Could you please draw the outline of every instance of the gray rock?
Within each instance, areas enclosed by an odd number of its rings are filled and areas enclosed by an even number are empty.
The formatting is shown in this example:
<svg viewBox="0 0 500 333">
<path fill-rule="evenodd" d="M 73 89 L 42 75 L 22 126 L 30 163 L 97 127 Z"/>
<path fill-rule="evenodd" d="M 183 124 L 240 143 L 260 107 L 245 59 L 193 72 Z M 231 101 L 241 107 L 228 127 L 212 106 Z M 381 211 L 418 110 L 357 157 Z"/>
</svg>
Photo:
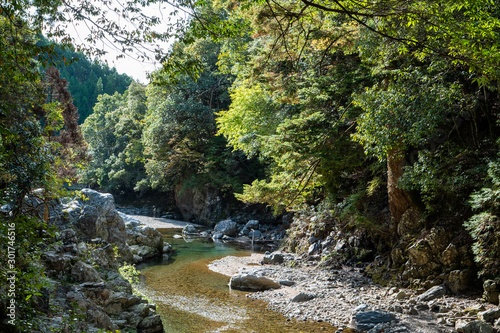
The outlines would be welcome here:
<svg viewBox="0 0 500 333">
<path fill-rule="evenodd" d="M 353 313 L 355 313 L 363 311 L 367 309 L 368 307 L 368 305 L 366 304 L 360 304 L 360 305 L 356 307 L 353 311 Z"/>
<path fill-rule="evenodd" d="M 215 240 L 219 240 L 223 238 L 224 234 L 225 233 L 220 232 L 216 232 L 212 235 L 212 239 Z"/>
<path fill-rule="evenodd" d="M 403 291 L 401 291 L 397 293 L 396 298 L 398 300 L 402 300 L 408 298 L 408 295 Z"/>
<path fill-rule="evenodd" d="M 364 331 L 367 331 L 375 327 L 377 324 L 382 323 L 390 322 L 395 319 L 395 315 L 390 313 L 377 311 L 368 311 L 364 312 L 359 312 L 354 315 L 354 321 L 356 325 L 356 329 Z"/>
<path fill-rule="evenodd" d="M 95 268 L 90 265 L 85 263 L 81 261 L 77 261 L 73 267 L 71 271 L 71 276 L 73 277 L 75 281 L 80 282 L 102 282 L 102 280 Z"/>
<path fill-rule="evenodd" d="M 421 302 L 426 302 L 443 296 L 447 293 L 447 289 L 446 286 L 442 285 L 438 285 L 431 288 L 422 294 L 417 297 L 417 300 Z"/>
<path fill-rule="evenodd" d="M 263 262 L 265 264 L 279 264 L 283 262 L 284 261 L 284 257 L 283 254 L 279 253 L 267 253 L 264 255 Z"/>
<path fill-rule="evenodd" d="M 162 333 L 164 332 L 162 323 L 161 319 L 159 315 L 155 315 L 144 318 L 138 325 L 137 328 L 137 332 L 140 333 Z"/>
<path fill-rule="evenodd" d="M 280 280 L 279 283 L 280 285 L 287 286 L 292 286 L 296 283 L 294 281 L 286 280 Z"/>
<path fill-rule="evenodd" d="M 262 237 L 262 232 L 258 230 L 252 230 L 248 233 L 248 237 L 251 238 L 258 239 Z"/>
<path fill-rule="evenodd" d="M 159 253 L 158 249 L 144 245 L 131 245 L 130 248 L 135 257 L 137 256 L 136 262 L 144 261 L 145 260 L 157 256 Z"/>
<path fill-rule="evenodd" d="M 141 317 L 145 318 L 146 317 L 150 314 L 151 309 L 154 309 L 154 306 L 150 304 L 144 303 L 140 303 L 129 308 L 128 310 L 136 314 Z"/>
<path fill-rule="evenodd" d="M 462 320 L 458 320 L 455 325 L 455 329 L 460 333 L 495 333 L 495 330 L 491 324 L 483 321 L 478 320 L 469 322 L 466 322 Z"/>
<path fill-rule="evenodd" d="M 103 328 L 110 331 L 116 331 L 117 329 L 116 325 L 114 324 L 108 315 L 101 310 L 96 308 L 97 309 L 91 309 L 87 312 L 88 316 L 89 319 L 95 323 L 98 327 Z"/>
<path fill-rule="evenodd" d="M 246 223 L 245 228 L 252 229 L 258 229 L 259 227 L 259 221 L 257 220 L 250 220 Z"/>
<path fill-rule="evenodd" d="M 53 270 L 57 272 L 64 272 L 69 270 L 71 263 L 75 261 L 76 257 L 69 254 L 60 254 L 53 251 L 45 251 L 43 255 L 44 260 L 50 270 Z"/>
<path fill-rule="evenodd" d="M 198 234 L 197 228 L 193 225 L 189 224 L 185 226 L 182 231 L 183 234 L 191 235 Z"/>
<path fill-rule="evenodd" d="M 478 319 L 484 321 L 492 323 L 497 319 L 500 318 L 500 308 L 494 308 L 489 310 L 481 312 L 478 313 Z"/>
<path fill-rule="evenodd" d="M 215 228 L 214 226 L 214 231 L 218 232 L 222 232 L 225 235 L 233 237 L 237 236 L 238 232 L 238 224 L 235 222 L 231 220 L 223 220 L 216 224 Z"/>
<path fill-rule="evenodd" d="M 316 298 L 316 295 L 314 294 L 302 292 L 301 292 L 295 296 L 290 300 L 293 302 L 305 302 L 313 299 Z"/>
<path fill-rule="evenodd" d="M 338 251 L 342 249 L 346 244 L 346 243 L 345 239 L 339 239 L 335 247 L 334 248 L 335 251 Z"/>
<path fill-rule="evenodd" d="M 496 282 L 498 281 L 490 280 L 485 280 L 483 284 L 483 288 L 484 292 L 483 296 L 487 301 L 495 304 L 499 304 L 500 296 L 500 288 L 499 283 Z"/>
<path fill-rule="evenodd" d="M 272 280 L 266 277 L 262 276 L 258 276 L 251 274 L 244 273 L 240 273 L 235 275 L 231 277 L 229 284 L 230 288 L 234 289 L 243 290 L 260 290 L 277 289 L 281 287 L 279 283 Z"/>
<path fill-rule="evenodd" d="M 238 234 L 238 236 L 247 236 L 249 234 L 250 230 L 249 228 L 245 227 L 243 228 L 242 228 Z"/>
<path fill-rule="evenodd" d="M 312 244 L 311 244 L 308 249 L 308 255 L 312 255 L 320 251 L 321 249 L 321 244 L 320 242 L 316 242 Z"/>
<path fill-rule="evenodd" d="M 164 253 L 170 253 L 172 251 L 172 247 L 169 243 L 165 242 L 163 242 L 163 246 L 162 251 Z"/>
<path fill-rule="evenodd" d="M 454 293 L 458 293 L 456 292 L 467 290 L 474 275 L 470 269 L 466 269 L 462 270 L 454 270 L 449 273 L 447 287 Z"/>
<path fill-rule="evenodd" d="M 141 302 L 141 298 L 135 295 L 132 295 L 125 292 L 112 292 L 111 294 L 105 303 L 105 309 L 108 314 L 116 314 L 121 312 L 131 306 L 139 304 Z"/>
</svg>

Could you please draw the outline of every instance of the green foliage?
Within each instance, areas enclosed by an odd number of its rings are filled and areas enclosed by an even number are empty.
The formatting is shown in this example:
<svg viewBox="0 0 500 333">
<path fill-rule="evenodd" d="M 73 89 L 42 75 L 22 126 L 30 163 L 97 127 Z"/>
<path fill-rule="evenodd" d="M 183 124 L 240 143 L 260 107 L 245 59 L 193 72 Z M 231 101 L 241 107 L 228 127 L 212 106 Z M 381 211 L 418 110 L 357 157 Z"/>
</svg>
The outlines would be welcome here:
<svg viewBox="0 0 500 333">
<path fill-rule="evenodd" d="M 230 193 L 236 189 L 241 189 L 242 183 L 253 180 L 253 174 L 258 173 L 258 165 L 253 161 L 248 161 L 241 152 L 232 152 L 228 149 L 224 138 L 215 136 L 216 126 L 216 118 L 215 113 L 229 105 L 228 87 L 232 81 L 230 75 L 218 73 L 216 66 L 219 44 L 204 38 L 199 38 L 188 46 L 179 41 L 173 47 L 176 52 L 172 57 L 176 59 L 183 58 L 187 52 L 201 61 L 204 67 L 195 81 L 192 76 L 175 74 L 175 82 L 171 78 L 172 73 L 167 73 L 165 69 L 154 74 L 155 82 L 164 82 L 170 80 L 171 85 L 153 84 L 148 87 L 148 110 L 143 138 L 143 144 L 149 157 L 146 166 L 149 180 L 153 188 L 168 190 L 180 184 L 183 188 L 210 187 L 219 189 L 225 193 Z"/>
<path fill-rule="evenodd" d="M 466 202 L 472 192 L 484 183 L 483 179 L 486 172 L 487 166 L 486 157 L 471 149 L 467 149 L 450 143 L 445 143 L 434 151 L 429 151 L 423 150 L 418 152 L 418 159 L 412 165 L 405 168 L 405 172 L 399 183 L 400 188 L 419 193 L 422 200 L 428 213 L 434 213 L 438 210 L 444 212 L 453 213 L 457 208 L 449 202 Z"/>
<path fill-rule="evenodd" d="M 87 119 L 82 127 L 83 134 L 89 145 L 89 152 L 93 159 L 81 173 L 82 182 L 99 185 L 101 188 L 114 191 L 123 191 L 133 189 L 136 184 L 146 176 L 144 166 L 145 160 L 141 138 L 144 127 L 144 120 L 146 112 L 146 88 L 134 81 L 123 95 L 116 93 L 112 96 L 105 94 L 100 96 L 92 114 Z"/>
<path fill-rule="evenodd" d="M 65 64 L 64 62 L 60 62 L 57 67 L 61 73 L 61 77 L 68 81 L 68 88 L 73 98 L 73 104 L 77 107 L 79 115 L 79 123 L 82 124 L 91 113 L 99 95 L 104 94 L 112 95 L 116 92 L 123 94 L 128 88 L 134 79 L 125 74 L 119 74 L 115 68 L 109 68 L 107 65 L 91 60 L 81 52 L 76 52 L 69 50 L 58 50 L 56 46 L 56 51 L 65 59 L 72 59 L 71 63 Z"/>
<path fill-rule="evenodd" d="M 500 165 L 499 160 L 489 163 L 488 177 L 491 182 L 491 187 L 486 187 L 473 193 L 471 197 L 470 203 L 473 208 L 482 212 L 475 215 L 464 223 L 464 227 L 468 230 L 474 241 L 472 249 L 475 255 L 475 259 L 481 268 L 480 275 L 486 278 L 496 278 L 500 269 L 500 221 L 499 217 L 500 212 L 499 208 L 500 196 Z"/>
<path fill-rule="evenodd" d="M 133 285 L 135 285 L 139 283 L 139 278 L 140 272 L 136 269 L 135 265 L 125 264 L 119 268 L 119 272 L 123 278 L 129 282 Z"/>
<path fill-rule="evenodd" d="M 240 149 L 248 155 L 255 155 L 258 151 L 262 153 L 262 147 L 265 143 L 266 138 L 275 132 L 280 119 L 280 107 L 271 97 L 269 93 L 262 86 L 256 85 L 248 87 L 243 84 L 235 87 L 231 93 L 231 105 L 228 111 L 220 111 L 217 115 L 218 134 L 223 134 L 228 140 L 235 150 Z"/>
<path fill-rule="evenodd" d="M 355 96 L 354 102 L 365 111 L 357 120 L 357 130 L 353 138 L 364 146 L 366 153 L 376 157 L 381 161 L 385 160 L 391 151 L 403 151 L 412 146 L 417 147 L 424 144 L 433 134 L 436 128 L 440 125 L 447 114 L 452 112 L 458 99 L 457 92 L 457 87 L 452 84 L 444 83 L 442 78 L 416 69 L 417 70 L 401 72 L 390 84 L 378 84 Z"/>
</svg>

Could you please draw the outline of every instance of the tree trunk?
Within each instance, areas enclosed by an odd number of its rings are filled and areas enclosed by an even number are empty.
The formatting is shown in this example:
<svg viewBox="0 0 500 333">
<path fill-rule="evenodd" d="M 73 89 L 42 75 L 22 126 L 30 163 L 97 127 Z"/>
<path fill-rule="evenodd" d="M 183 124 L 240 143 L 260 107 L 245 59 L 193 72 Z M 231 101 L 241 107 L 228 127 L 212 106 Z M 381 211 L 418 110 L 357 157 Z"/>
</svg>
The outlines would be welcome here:
<svg viewBox="0 0 500 333">
<path fill-rule="evenodd" d="M 387 184 L 388 188 L 388 200 L 392 219 L 391 230 L 395 235 L 397 232 L 397 228 L 403 214 L 413 206 L 412 200 L 407 192 L 397 186 L 399 179 L 403 175 L 404 159 L 399 149 L 395 149 L 389 152 L 387 159 L 388 175 L 388 180 Z"/>
</svg>

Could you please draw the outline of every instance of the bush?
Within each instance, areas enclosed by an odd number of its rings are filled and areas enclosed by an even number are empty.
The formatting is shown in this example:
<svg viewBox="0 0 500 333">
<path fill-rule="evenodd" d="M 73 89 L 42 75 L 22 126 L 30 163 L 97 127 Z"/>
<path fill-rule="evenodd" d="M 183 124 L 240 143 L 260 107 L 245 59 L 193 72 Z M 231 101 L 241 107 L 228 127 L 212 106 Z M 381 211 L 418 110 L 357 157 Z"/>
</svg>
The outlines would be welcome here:
<svg viewBox="0 0 500 333">
<path fill-rule="evenodd" d="M 492 182 L 491 187 L 482 189 L 472 194 L 470 202 L 474 209 L 483 211 L 475 215 L 464 223 L 464 227 L 468 230 L 474 241 L 472 249 L 475 255 L 475 260 L 481 266 L 480 276 L 487 278 L 494 278 L 500 275 L 500 222 L 499 216 L 500 194 L 500 160 L 489 164 L 488 175 Z"/>
</svg>

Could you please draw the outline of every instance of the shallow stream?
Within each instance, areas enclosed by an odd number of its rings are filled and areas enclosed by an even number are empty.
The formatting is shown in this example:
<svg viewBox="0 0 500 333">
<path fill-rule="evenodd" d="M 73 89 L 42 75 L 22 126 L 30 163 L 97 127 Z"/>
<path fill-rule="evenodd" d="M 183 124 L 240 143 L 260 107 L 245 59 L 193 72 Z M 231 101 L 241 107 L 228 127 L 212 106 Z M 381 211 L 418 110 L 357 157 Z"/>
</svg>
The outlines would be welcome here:
<svg viewBox="0 0 500 333">
<path fill-rule="evenodd" d="M 139 290 L 151 301 L 157 304 L 157 310 L 163 321 L 165 332 L 187 332 L 191 333 L 204 332 L 257 332 L 262 333 L 273 332 L 336 332 L 328 323 L 320 323 L 298 322 L 294 320 L 287 321 L 282 315 L 267 309 L 267 303 L 246 297 L 246 292 L 228 289 L 229 277 L 210 271 L 207 266 L 209 262 L 228 255 L 239 256 L 251 255 L 248 251 L 224 244 L 218 244 L 202 239 L 196 239 L 189 241 L 172 237 L 175 233 L 179 234 L 181 230 L 169 229 L 160 230 L 166 239 L 176 251 L 168 260 L 161 259 L 137 266 L 142 275 Z"/>
</svg>

